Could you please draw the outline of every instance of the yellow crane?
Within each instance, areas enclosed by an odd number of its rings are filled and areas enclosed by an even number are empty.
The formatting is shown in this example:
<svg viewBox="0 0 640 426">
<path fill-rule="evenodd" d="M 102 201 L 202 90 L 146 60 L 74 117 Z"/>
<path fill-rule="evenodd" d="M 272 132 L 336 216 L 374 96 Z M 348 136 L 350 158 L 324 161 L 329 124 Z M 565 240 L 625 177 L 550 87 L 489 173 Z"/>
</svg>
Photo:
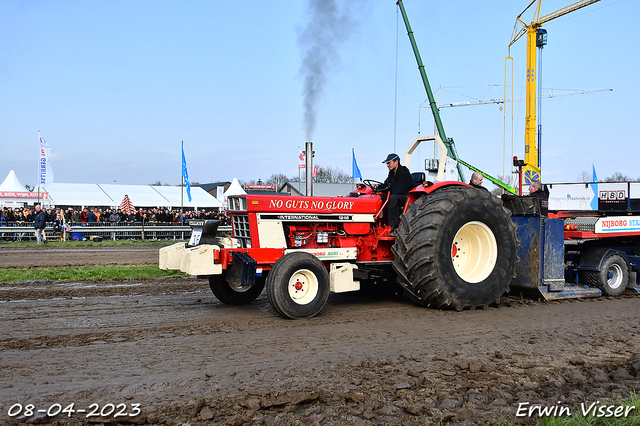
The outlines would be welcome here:
<svg viewBox="0 0 640 426">
<path fill-rule="evenodd" d="M 510 50 L 512 45 L 524 35 L 527 34 L 527 67 L 526 100 L 525 147 L 525 167 L 523 172 L 525 184 L 529 184 L 531 180 L 540 179 L 541 170 L 540 165 L 540 146 L 541 130 L 538 128 L 538 141 L 536 141 L 536 82 L 542 78 L 536 72 L 536 59 L 536 48 L 542 48 L 546 43 L 546 30 L 541 28 L 543 24 L 557 18 L 597 2 L 601 0 L 581 0 L 544 16 L 540 17 L 541 0 L 533 0 L 517 17 L 509 47 L 509 56 L 506 58 L 512 60 Z M 522 15 L 537 1 L 533 21 L 527 25 L 522 19 Z"/>
</svg>

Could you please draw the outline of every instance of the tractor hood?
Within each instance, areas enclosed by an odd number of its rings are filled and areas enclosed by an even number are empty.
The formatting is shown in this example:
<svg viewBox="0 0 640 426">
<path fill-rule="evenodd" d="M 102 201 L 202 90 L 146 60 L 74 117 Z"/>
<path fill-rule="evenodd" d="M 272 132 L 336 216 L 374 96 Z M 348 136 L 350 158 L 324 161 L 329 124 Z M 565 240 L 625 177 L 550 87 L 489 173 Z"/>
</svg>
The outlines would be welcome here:
<svg viewBox="0 0 640 426">
<path fill-rule="evenodd" d="M 234 196 L 229 198 L 229 210 L 234 211 L 244 211 L 260 213 L 279 213 L 318 214 L 374 214 L 378 212 L 382 205 L 382 200 L 380 196 L 376 195 L 369 195 L 357 197 L 312 197 L 261 195 L 256 195 L 251 194 L 247 195 Z"/>
</svg>

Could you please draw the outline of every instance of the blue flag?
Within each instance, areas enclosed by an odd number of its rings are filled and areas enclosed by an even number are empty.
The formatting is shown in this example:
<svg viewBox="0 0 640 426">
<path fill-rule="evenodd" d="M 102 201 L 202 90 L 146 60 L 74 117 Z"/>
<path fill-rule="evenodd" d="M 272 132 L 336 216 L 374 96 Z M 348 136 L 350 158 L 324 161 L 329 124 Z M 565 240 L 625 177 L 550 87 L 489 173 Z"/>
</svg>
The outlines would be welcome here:
<svg viewBox="0 0 640 426">
<path fill-rule="evenodd" d="M 186 189 L 189 202 L 191 202 L 192 198 L 190 192 L 190 183 L 188 175 L 185 157 L 184 152 L 184 148 L 182 144 L 182 174 L 184 178 L 185 184 L 186 182 Z"/>
<path fill-rule="evenodd" d="M 357 178 L 361 180 L 362 180 L 362 176 L 357 164 L 356 160 L 355 155 L 354 149 L 352 149 L 353 158 L 352 165 L 352 178 Z"/>
<path fill-rule="evenodd" d="M 592 181 L 594 182 L 598 182 L 598 181 L 595 168 L 594 164 L 592 163 L 593 170 L 592 177 Z"/>
</svg>

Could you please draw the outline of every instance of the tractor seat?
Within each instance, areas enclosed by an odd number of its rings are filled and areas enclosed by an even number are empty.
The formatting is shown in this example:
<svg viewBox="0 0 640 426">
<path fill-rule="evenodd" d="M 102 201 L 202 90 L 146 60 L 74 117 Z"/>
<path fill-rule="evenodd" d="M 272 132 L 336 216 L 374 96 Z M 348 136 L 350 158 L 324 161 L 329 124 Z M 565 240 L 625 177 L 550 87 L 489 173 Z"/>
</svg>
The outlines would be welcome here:
<svg viewBox="0 0 640 426">
<path fill-rule="evenodd" d="M 416 185 L 419 185 L 424 183 L 426 179 L 426 176 L 424 172 L 415 172 L 411 174 L 411 175 Z"/>
</svg>

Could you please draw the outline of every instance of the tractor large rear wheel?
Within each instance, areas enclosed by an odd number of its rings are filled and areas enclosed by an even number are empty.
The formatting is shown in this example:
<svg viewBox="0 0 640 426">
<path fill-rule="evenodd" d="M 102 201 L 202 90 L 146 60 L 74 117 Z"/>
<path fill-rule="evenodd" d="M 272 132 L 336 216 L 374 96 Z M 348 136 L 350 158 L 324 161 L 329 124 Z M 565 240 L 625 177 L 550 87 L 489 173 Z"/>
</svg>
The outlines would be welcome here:
<svg viewBox="0 0 640 426">
<path fill-rule="evenodd" d="M 517 259 L 515 225 L 510 219 L 511 213 L 502 206 L 501 200 L 487 191 L 463 186 L 451 186 L 439 189 L 411 203 L 396 232 L 396 241 L 393 248 L 395 258 L 393 266 L 398 274 L 398 281 L 412 299 L 426 306 L 459 310 L 486 306 L 497 301 L 502 294 L 507 291 L 514 274 Z"/>
</svg>

